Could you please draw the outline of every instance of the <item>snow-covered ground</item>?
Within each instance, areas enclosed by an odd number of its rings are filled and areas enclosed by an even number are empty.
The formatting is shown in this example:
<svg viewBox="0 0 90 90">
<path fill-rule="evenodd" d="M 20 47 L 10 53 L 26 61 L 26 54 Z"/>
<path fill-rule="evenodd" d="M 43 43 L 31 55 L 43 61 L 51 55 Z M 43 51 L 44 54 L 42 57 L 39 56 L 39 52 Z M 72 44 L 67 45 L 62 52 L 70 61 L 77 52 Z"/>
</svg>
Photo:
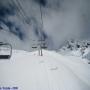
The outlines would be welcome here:
<svg viewBox="0 0 90 90">
<path fill-rule="evenodd" d="M 35 52 L 30 52 L 15 50 L 13 50 L 13 54 L 10 60 L 0 60 L 0 87 L 12 87 L 17 86 L 18 88 L 18 90 L 90 90 L 90 64 L 89 64 L 83 60 L 79 57 L 71 56 L 59 54 L 53 51 L 47 51 L 43 50 L 44 55 L 43 57 L 39 56 L 37 51 Z"/>
</svg>

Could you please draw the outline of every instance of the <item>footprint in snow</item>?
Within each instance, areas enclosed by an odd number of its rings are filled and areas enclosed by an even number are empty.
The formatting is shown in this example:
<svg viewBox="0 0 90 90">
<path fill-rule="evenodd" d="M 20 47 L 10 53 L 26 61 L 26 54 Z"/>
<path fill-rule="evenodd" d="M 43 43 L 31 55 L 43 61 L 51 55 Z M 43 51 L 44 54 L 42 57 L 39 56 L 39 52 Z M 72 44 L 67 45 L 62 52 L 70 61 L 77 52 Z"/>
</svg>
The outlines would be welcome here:
<svg viewBox="0 0 90 90">
<path fill-rule="evenodd" d="M 53 70 L 51 71 L 56 70 L 59 68 L 57 67 L 53 67 L 49 70 Z"/>
<path fill-rule="evenodd" d="M 40 63 L 44 63 L 44 61 L 40 61 Z"/>
</svg>

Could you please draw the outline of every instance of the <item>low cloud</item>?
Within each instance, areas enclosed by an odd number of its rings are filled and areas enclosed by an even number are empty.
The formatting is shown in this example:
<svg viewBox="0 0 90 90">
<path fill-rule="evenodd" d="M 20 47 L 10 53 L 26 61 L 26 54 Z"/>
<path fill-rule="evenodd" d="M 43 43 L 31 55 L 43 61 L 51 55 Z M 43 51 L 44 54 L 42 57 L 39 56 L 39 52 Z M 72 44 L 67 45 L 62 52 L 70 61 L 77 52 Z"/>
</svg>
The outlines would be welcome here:
<svg viewBox="0 0 90 90">
<path fill-rule="evenodd" d="M 42 36 L 46 39 L 48 46 L 49 49 L 57 49 L 61 46 L 63 45 L 64 41 L 70 39 L 70 38 L 83 39 L 90 39 L 90 10 L 89 12 L 90 5 L 90 1 L 88 0 L 24 0 L 19 0 L 17 3 L 17 0 L 13 0 L 13 2 L 10 1 L 12 0 L 2 0 L 4 1 L 0 1 L 1 5 L 0 8 L 0 39 L 1 41 L 10 42 L 13 46 L 14 48 L 18 49 L 31 50 L 31 48 L 34 42 L 32 41 L 35 40 L 37 41 L 40 37 L 40 33 L 39 32 L 41 31 Z M 43 28 L 41 24 L 40 10 L 40 3 L 42 8 L 43 22 Z M 1 31 L 2 28 L 3 31 Z M 4 36 L 1 35 L 3 34 Z M 14 44 L 15 43 L 17 44 Z"/>
</svg>

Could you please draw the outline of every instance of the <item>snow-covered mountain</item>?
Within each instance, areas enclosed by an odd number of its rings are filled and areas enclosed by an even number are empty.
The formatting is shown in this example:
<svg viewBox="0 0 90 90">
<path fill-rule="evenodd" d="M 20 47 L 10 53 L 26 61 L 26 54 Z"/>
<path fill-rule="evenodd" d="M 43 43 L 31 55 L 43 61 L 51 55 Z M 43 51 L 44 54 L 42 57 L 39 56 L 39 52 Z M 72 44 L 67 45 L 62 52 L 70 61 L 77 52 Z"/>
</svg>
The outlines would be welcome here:
<svg viewBox="0 0 90 90">
<path fill-rule="evenodd" d="M 33 40 L 36 40 L 36 42 L 39 38 L 40 37 L 39 33 L 40 29 L 41 31 L 42 36 L 46 39 L 48 46 L 49 49 L 57 49 L 61 44 L 62 46 L 63 41 L 69 38 L 73 38 L 88 39 L 90 38 L 90 9 L 89 11 L 90 5 L 90 0 L 0 0 L 0 43 L 1 41 L 6 42 L 8 42 L 12 44 L 13 48 L 17 49 L 21 49 L 30 51 L 33 43 L 34 43 Z M 40 4 L 41 6 L 42 12 L 43 26 L 41 25 L 41 21 Z"/>
<path fill-rule="evenodd" d="M 13 50 L 13 52 L 12 56 L 10 60 L 0 60 L 0 87 L 1 89 L 5 88 L 9 88 L 12 89 L 16 87 L 16 90 L 90 90 L 90 65 L 83 60 L 79 57 L 67 56 L 60 54 L 59 54 L 54 51 L 47 51 L 43 50 L 43 52 L 44 56 L 38 56 L 38 51 L 32 52 L 21 51 L 17 50 Z"/>
</svg>

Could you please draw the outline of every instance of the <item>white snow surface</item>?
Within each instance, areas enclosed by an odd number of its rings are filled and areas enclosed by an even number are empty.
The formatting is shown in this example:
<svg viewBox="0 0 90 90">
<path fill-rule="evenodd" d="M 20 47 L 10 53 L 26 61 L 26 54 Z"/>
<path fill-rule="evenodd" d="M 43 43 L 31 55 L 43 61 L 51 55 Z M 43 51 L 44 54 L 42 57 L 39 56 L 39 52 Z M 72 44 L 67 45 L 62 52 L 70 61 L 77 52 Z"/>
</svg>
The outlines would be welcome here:
<svg viewBox="0 0 90 90">
<path fill-rule="evenodd" d="M 43 50 L 44 56 L 38 56 L 38 52 L 30 52 L 15 50 L 13 50 L 13 52 L 12 56 L 10 60 L 0 60 L 0 87 L 6 86 L 11 87 L 17 86 L 18 88 L 18 90 L 90 90 L 90 64 L 87 63 L 79 57 L 71 56 L 65 56 L 57 53 L 53 51 L 49 51 Z"/>
</svg>

